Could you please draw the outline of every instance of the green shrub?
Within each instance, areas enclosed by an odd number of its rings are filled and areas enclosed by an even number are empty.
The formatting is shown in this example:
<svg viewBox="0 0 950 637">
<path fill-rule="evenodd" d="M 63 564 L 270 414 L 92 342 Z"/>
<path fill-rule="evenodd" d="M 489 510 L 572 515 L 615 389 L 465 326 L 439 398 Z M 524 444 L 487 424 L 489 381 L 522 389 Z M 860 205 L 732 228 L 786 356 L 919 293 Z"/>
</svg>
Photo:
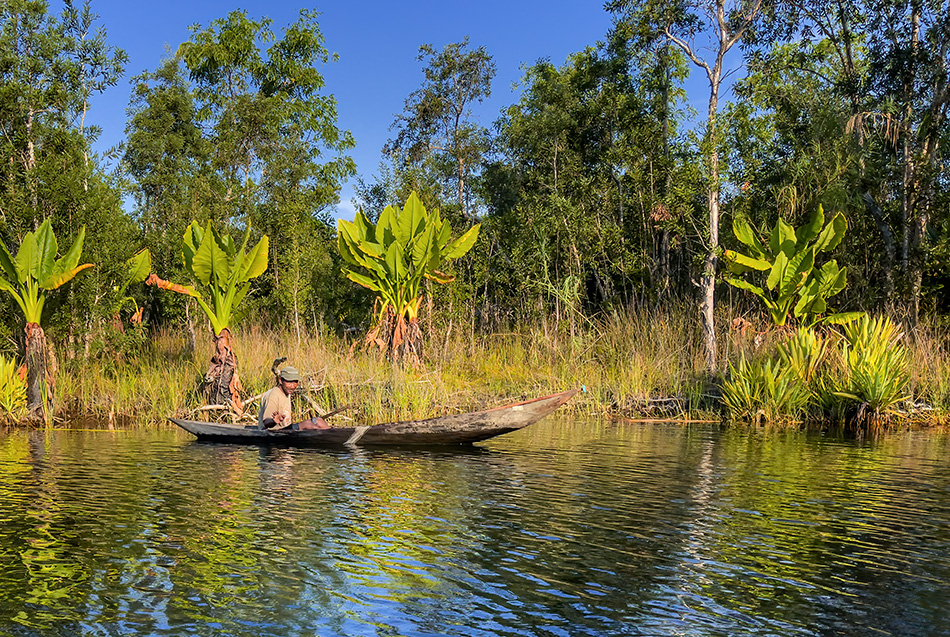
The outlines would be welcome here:
<svg viewBox="0 0 950 637">
<path fill-rule="evenodd" d="M 806 408 L 811 397 L 810 391 L 800 379 L 796 371 L 779 359 L 752 360 L 748 362 L 743 356 L 736 367 L 730 364 L 729 379 L 724 382 L 722 387 L 723 399 L 733 418 L 772 422 L 793 421 L 799 417 Z"/>
<path fill-rule="evenodd" d="M 901 341 L 903 334 L 898 326 L 887 317 L 875 318 L 865 316 L 844 327 L 845 341 L 842 345 L 841 355 L 846 367 L 845 389 L 834 393 L 843 398 L 857 403 L 859 419 L 873 421 L 893 411 L 898 404 L 908 398 L 907 391 L 909 380 L 908 353 Z"/>
<path fill-rule="evenodd" d="M 15 361 L 0 355 L 0 420 L 11 422 L 16 422 L 22 419 L 26 414 L 26 388 L 18 373 L 18 366 Z"/>
</svg>

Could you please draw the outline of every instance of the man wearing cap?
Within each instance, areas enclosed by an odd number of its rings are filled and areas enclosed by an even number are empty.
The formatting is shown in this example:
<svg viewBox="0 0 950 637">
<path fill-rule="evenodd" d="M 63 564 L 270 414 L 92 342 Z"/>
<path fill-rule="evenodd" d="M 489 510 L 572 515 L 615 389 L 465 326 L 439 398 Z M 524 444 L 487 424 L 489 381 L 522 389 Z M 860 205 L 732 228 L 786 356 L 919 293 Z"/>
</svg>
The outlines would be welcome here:
<svg viewBox="0 0 950 637">
<path fill-rule="evenodd" d="M 299 373 L 293 366 L 284 366 L 278 374 L 278 384 L 264 394 L 261 399 L 261 405 L 258 416 L 258 429 L 279 429 L 289 426 L 292 422 L 292 410 L 290 396 L 299 385 Z"/>
</svg>

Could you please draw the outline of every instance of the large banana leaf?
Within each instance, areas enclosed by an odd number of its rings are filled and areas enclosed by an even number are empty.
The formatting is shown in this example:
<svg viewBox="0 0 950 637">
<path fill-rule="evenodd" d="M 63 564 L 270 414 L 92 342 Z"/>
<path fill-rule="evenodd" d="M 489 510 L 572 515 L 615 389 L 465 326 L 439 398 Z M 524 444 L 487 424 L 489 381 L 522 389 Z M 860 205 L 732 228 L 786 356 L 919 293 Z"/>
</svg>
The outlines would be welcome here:
<svg viewBox="0 0 950 637">
<path fill-rule="evenodd" d="M 752 292 L 763 299 L 767 298 L 765 291 L 761 288 L 743 279 L 727 277 L 726 282 L 739 289 L 744 289 Z"/>
<path fill-rule="evenodd" d="M 785 253 L 786 257 L 790 258 L 795 253 L 795 249 L 797 244 L 796 235 L 794 228 L 782 219 L 779 218 L 771 234 L 769 246 L 772 254 L 777 256 L 779 252 Z"/>
<path fill-rule="evenodd" d="M 765 250 L 751 225 L 747 220 L 736 217 L 733 220 L 733 231 L 738 240 L 753 250 L 753 256 L 760 259 L 765 256 Z"/>
<path fill-rule="evenodd" d="M 821 232 L 816 241 L 815 246 L 816 252 L 826 252 L 832 250 L 840 244 L 848 228 L 848 224 L 843 214 L 839 212 L 835 216 Z"/>
<path fill-rule="evenodd" d="M 743 274 L 752 270 L 761 271 L 769 270 L 772 266 L 770 262 L 762 258 L 757 258 L 749 256 L 730 250 L 723 250 L 723 256 L 729 270 L 735 274 Z"/>
<path fill-rule="evenodd" d="M 34 233 L 27 233 L 22 241 L 18 252 L 15 259 L 18 281 L 21 285 L 25 284 L 30 277 L 36 278 L 33 274 L 37 269 L 36 265 L 38 252 L 37 243 Z"/>
<path fill-rule="evenodd" d="M 146 247 L 138 252 L 126 262 L 127 270 L 126 285 L 130 283 L 139 283 L 145 280 L 151 272 L 152 261 L 150 252 Z"/>
<path fill-rule="evenodd" d="M 217 234 L 211 229 L 210 222 L 204 235 L 203 239 L 195 252 L 192 263 L 192 272 L 201 284 L 208 286 L 222 287 L 226 282 L 230 268 L 229 255 L 224 251 L 214 235 Z"/>
<path fill-rule="evenodd" d="M 449 260 L 456 259 L 467 253 L 474 245 L 477 239 L 481 225 L 475 225 L 455 241 L 443 254 L 443 260 Z"/>
<path fill-rule="evenodd" d="M 19 281 L 19 276 L 16 264 L 14 258 L 7 249 L 1 240 L 0 243 L 0 269 L 2 269 L 2 275 L 10 282 Z"/>
<path fill-rule="evenodd" d="M 55 272 L 40 283 L 40 287 L 47 290 L 53 290 L 58 288 L 75 277 L 78 273 L 94 266 L 90 262 L 76 267 L 68 271 L 59 271 Z"/>
<path fill-rule="evenodd" d="M 242 284 L 261 275 L 266 271 L 268 264 L 269 240 L 265 234 L 261 239 L 247 255 L 239 271 L 235 281 L 238 284 Z"/>
<path fill-rule="evenodd" d="M 800 246 L 805 245 L 815 239 L 819 234 L 824 224 L 824 220 L 823 207 L 819 204 L 811 219 L 803 226 L 796 231 L 797 241 Z"/>
</svg>

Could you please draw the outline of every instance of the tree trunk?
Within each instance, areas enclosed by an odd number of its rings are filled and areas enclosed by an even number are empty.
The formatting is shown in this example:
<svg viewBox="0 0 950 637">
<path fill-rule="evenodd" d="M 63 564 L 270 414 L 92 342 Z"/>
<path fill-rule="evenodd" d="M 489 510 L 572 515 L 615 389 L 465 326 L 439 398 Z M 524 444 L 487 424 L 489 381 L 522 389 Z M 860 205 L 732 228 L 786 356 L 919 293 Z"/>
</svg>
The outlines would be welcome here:
<svg viewBox="0 0 950 637">
<path fill-rule="evenodd" d="M 230 405 L 233 411 L 239 415 L 243 413 L 243 407 L 240 395 L 242 388 L 239 378 L 237 357 L 232 348 L 232 337 L 230 331 L 226 328 L 214 337 L 215 349 L 208 371 L 202 384 L 201 390 L 209 404 Z"/>
<path fill-rule="evenodd" d="M 885 283 L 885 303 L 889 307 L 893 304 L 895 293 L 895 286 L 893 274 L 896 264 L 896 248 L 892 233 L 882 211 L 869 191 L 865 190 L 861 195 L 866 209 L 875 221 L 881 234 L 883 243 L 883 261 L 881 265 Z"/>
<path fill-rule="evenodd" d="M 423 342 L 421 329 L 417 317 L 409 319 L 395 313 L 392 308 L 388 307 L 380 323 L 368 333 L 364 340 L 364 345 L 368 347 L 375 345 L 395 363 L 403 364 L 407 363 L 413 366 L 420 366 L 423 355 Z"/>
<path fill-rule="evenodd" d="M 49 424 L 52 415 L 53 379 L 48 372 L 50 367 L 46 340 L 44 331 L 37 323 L 27 323 L 25 329 L 26 339 L 27 397 L 28 418 L 33 421 Z"/>
<path fill-rule="evenodd" d="M 709 372 L 715 374 L 718 368 L 717 343 L 714 318 L 715 296 L 715 279 L 718 262 L 720 197 L 717 122 L 718 97 L 720 82 L 721 56 L 710 75 L 710 93 L 708 109 L 707 132 L 709 179 L 708 206 L 709 210 L 709 244 L 701 278 L 702 301 L 701 306 L 702 326 L 706 355 L 706 365 Z"/>
</svg>

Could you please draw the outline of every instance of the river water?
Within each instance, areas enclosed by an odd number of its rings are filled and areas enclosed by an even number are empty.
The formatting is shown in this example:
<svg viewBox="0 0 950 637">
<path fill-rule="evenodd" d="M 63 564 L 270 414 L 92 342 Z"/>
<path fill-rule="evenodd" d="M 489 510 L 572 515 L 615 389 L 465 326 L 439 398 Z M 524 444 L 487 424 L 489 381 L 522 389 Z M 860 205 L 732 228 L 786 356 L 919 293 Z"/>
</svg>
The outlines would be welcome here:
<svg viewBox="0 0 950 637">
<path fill-rule="evenodd" d="M 950 635 L 950 437 L 941 433 L 903 432 L 860 442 L 817 433 L 752 431 L 701 425 L 624 423 L 550 418 L 532 427 L 465 450 L 276 449 L 199 443 L 173 428 L 118 431 L 17 431 L 0 433 L 0 635 L 395 636 L 770 635 Z"/>
</svg>

